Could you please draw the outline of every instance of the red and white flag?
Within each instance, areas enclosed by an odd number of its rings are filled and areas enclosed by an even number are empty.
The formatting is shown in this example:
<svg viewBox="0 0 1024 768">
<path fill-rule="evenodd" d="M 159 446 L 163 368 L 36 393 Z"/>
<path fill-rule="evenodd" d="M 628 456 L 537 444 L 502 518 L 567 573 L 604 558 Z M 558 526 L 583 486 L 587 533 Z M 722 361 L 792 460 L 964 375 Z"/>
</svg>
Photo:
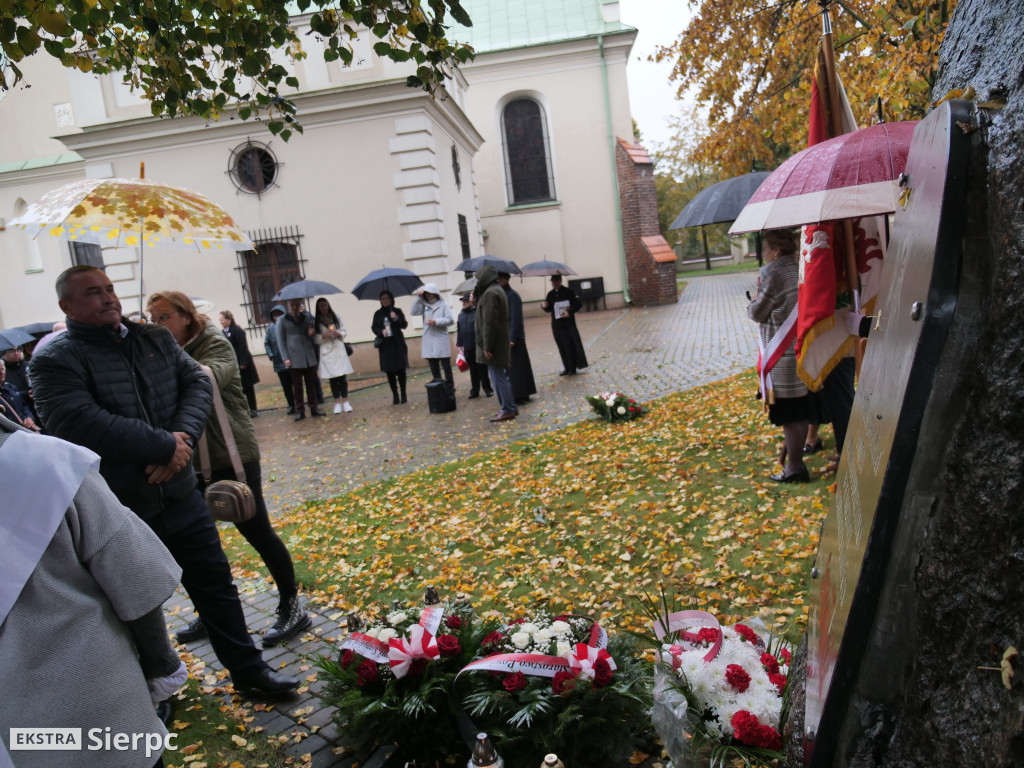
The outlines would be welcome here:
<svg viewBox="0 0 1024 768">
<path fill-rule="evenodd" d="M 847 275 L 843 229 L 838 222 L 824 222 L 803 227 L 801 235 L 798 319 L 795 332 L 798 375 L 811 391 L 820 390 L 826 377 L 841 359 L 853 351 L 857 340 L 846 332 L 845 315 L 854 305 Z M 820 42 L 813 76 L 808 139 L 809 147 L 840 134 L 854 131 L 857 127 L 841 81 L 837 81 L 838 104 L 831 104 L 824 48 L 831 41 L 824 39 Z M 882 235 L 884 223 L 880 216 L 853 220 L 857 267 L 860 274 L 860 303 L 863 314 L 871 314 L 877 294 L 885 245 Z M 831 114 L 833 109 L 839 112 L 841 129 L 837 134 L 832 129 Z"/>
</svg>

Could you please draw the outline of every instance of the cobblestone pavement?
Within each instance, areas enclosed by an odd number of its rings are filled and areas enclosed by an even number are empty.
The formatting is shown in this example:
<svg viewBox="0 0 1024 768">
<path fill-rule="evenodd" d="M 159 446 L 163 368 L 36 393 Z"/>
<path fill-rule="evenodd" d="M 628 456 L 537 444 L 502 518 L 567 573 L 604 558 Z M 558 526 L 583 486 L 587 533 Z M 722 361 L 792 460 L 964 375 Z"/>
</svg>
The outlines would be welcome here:
<svg viewBox="0 0 1024 768">
<path fill-rule="evenodd" d="M 527 339 L 538 391 L 514 421 L 492 424 L 487 420 L 498 410 L 493 399 L 468 400 L 469 376 L 457 372 L 458 409 L 448 414 L 429 414 L 423 385 L 429 378 L 424 372 L 409 380 L 409 404 L 393 407 L 387 382 L 358 381 L 349 397 L 355 412 L 296 423 L 279 408 L 264 410 L 255 422 L 262 453 L 265 495 L 272 513 L 315 499 L 341 494 L 347 488 L 457 459 L 563 426 L 593 416 L 584 395 L 615 389 L 643 401 L 708 383 L 747 369 L 756 361 L 756 325 L 746 318 L 744 291 L 754 288 L 755 272 L 691 278 L 678 302 L 670 306 L 586 312 L 576 318 L 591 366 L 584 375 L 559 377 L 560 362 L 546 317 L 526 318 Z M 266 735 L 287 734 L 293 737 L 287 754 L 310 754 L 315 768 L 350 768 L 359 756 L 338 753 L 345 744 L 332 720 L 334 710 L 320 703 L 324 682 L 314 681 L 302 694 L 256 714 L 253 725 L 262 726 Z M 318 653 L 333 653 L 332 639 L 342 636 L 336 612 L 325 616 L 309 605 L 315 619 L 310 631 L 283 647 L 268 650 L 263 655 L 274 668 L 303 678 L 315 671 L 308 659 Z M 250 630 L 255 634 L 272 625 L 278 597 L 257 580 L 238 583 Z M 168 627 L 174 632 L 193 617 L 188 599 L 180 590 L 168 604 Z M 208 642 L 188 647 L 214 671 L 222 669 Z M 381 768 L 386 754 L 382 750 L 359 763 L 366 768 Z M 272 402 L 280 389 L 264 384 L 258 394 L 261 403 Z M 355 355 L 374 355 L 373 349 L 360 349 Z M 269 371 L 263 382 L 277 380 Z"/>
</svg>

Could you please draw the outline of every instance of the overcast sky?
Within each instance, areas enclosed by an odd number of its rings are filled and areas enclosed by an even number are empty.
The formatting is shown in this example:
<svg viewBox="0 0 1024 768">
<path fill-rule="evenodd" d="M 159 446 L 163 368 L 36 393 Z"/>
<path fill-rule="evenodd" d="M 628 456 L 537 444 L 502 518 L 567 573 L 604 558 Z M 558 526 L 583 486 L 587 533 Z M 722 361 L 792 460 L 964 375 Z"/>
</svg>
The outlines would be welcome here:
<svg viewBox="0 0 1024 768">
<path fill-rule="evenodd" d="M 680 111 L 680 104 L 675 97 L 675 86 L 669 84 L 668 77 L 672 68 L 669 62 L 658 64 L 645 61 L 657 46 L 671 44 L 685 26 L 691 15 L 687 0 L 619 0 L 622 22 L 638 29 L 638 35 L 632 49 L 627 71 L 632 115 L 637 122 L 646 144 L 651 148 L 652 142 L 666 143 L 672 134 L 667 122 Z"/>
</svg>

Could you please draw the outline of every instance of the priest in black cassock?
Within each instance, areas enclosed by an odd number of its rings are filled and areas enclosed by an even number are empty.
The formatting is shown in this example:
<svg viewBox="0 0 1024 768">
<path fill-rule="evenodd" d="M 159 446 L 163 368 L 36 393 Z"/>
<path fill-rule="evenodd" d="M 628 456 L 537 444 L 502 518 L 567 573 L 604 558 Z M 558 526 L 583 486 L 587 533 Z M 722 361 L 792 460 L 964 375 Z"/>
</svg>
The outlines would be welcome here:
<svg viewBox="0 0 1024 768">
<path fill-rule="evenodd" d="M 575 315 L 582 307 L 582 302 L 572 290 L 562 285 L 562 277 L 554 274 L 551 278 L 552 290 L 548 292 L 546 299 L 542 304 L 542 309 L 552 315 L 552 332 L 561 357 L 563 368 L 559 375 L 575 375 L 578 371 L 589 367 L 575 320 Z"/>
<path fill-rule="evenodd" d="M 510 273 L 498 272 L 498 281 L 507 296 L 509 307 L 511 355 L 511 365 L 508 371 L 515 403 L 521 405 L 529 401 L 530 396 L 537 392 L 530 359 L 526 344 L 523 316 L 522 300 L 520 296 L 509 284 Z"/>
</svg>

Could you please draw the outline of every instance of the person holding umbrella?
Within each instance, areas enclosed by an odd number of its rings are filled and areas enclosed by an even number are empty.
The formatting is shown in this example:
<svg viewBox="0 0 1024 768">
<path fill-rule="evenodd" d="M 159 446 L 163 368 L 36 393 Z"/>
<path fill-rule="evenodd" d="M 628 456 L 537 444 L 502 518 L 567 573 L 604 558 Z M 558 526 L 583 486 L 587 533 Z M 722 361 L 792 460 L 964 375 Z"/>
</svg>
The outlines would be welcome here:
<svg viewBox="0 0 1024 768">
<path fill-rule="evenodd" d="M 238 361 L 242 386 L 249 407 L 250 417 L 255 418 L 258 414 L 255 392 L 255 385 L 260 380 L 252 355 L 249 350 L 245 332 L 235 323 L 233 313 L 228 310 L 220 311 L 219 320 L 224 334 L 234 349 Z"/>
<path fill-rule="evenodd" d="M 305 417 L 305 406 L 303 396 L 303 382 L 309 399 L 311 416 L 318 417 L 326 416 L 317 407 L 317 376 L 318 362 L 313 337 L 315 333 L 313 316 L 304 309 L 304 300 L 296 298 L 288 301 L 289 312 L 279 320 L 276 326 L 278 343 L 285 365 L 289 370 L 296 412 L 294 421 L 302 421 Z"/>
<path fill-rule="evenodd" d="M 442 367 L 444 371 L 444 377 L 454 388 L 454 380 L 451 364 L 451 347 L 447 328 L 455 322 L 447 303 L 441 298 L 439 288 L 433 283 L 428 283 L 416 290 L 416 298 L 411 308 L 410 313 L 424 316 L 424 329 L 422 337 L 422 356 L 427 360 L 434 379 L 440 379 Z"/>
<path fill-rule="evenodd" d="M 264 346 L 267 356 L 272 363 L 273 368 L 278 377 L 288 405 L 287 415 L 295 415 L 295 407 L 291 383 L 290 375 L 281 355 L 277 339 L 277 323 L 286 313 L 285 307 L 278 303 L 270 311 L 271 323 L 268 327 L 265 335 Z"/>
<path fill-rule="evenodd" d="M 578 370 L 588 368 L 588 363 L 575 320 L 575 315 L 582 307 L 582 303 L 572 290 L 562 285 L 562 275 L 551 275 L 552 290 L 548 292 L 545 301 L 541 303 L 542 310 L 552 315 L 552 331 L 563 365 L 560 375 L 576 375 Z"/>
<path fill-rule="evenodd" d="M 315 305 L 315 332 L 314 341 L 320 349 L 319 377 L 328 379 L 335 402 L 334 414 L 353 412 L 353 409 L 348 400 L 348 388 L 347 375 L 354 372 L 344 341 L 347 334 L 344 324 L 333 310 L 326 298 L 319 298 Z"/>
<path fill-rule="evenodd" d="M 385 289 L 379 294 L 380 308 L 375 311 L 372 322 L 371 329 L 375 337 L 374 345 L 378 349 L 380 369 L 386 374 L 393 396 L 393 404 L 407 403 L 406 384 L 406 371 L 409 366 L 407 348 L 402 331 L 409 325 L 402 310 L 395 306 L 394 297 L 390 290 Z"/>
<path fill-rule="evenodd" d="M 477 360 L 476 355 L 475 306 L 472 293 L 466 293 L 461 296 L 462 310 L 457 319 L 457 334 L 456 345 L 462 352 L 469 367 L 471 386 L 469 399 L 476 399 L 479 395 L 481 384 L 488 398 L 494 394 L 489 381 L 489 375 L 486 363 Z"/>
</svg>

